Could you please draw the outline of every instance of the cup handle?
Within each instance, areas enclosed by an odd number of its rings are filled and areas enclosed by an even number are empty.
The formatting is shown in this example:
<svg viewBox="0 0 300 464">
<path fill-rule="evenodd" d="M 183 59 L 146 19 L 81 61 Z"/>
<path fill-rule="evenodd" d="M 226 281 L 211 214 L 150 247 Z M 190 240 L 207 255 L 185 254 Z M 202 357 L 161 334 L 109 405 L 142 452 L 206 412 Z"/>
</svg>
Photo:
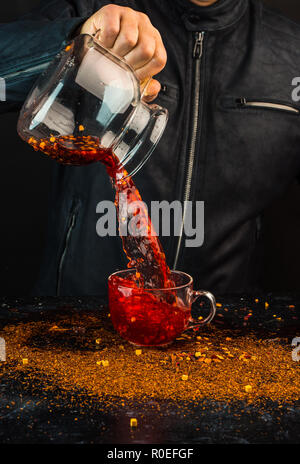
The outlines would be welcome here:
<svg viewBox="0 0 300 464">
<path fill-rule="evenodd" d="M 190 323 L 188 328 L 193 328 L 205 325 L 212 321 L 216 314 L 216 301 L 214 295 L 207 291 L 201 290 L 197 291 L 193 291 L 192 299 L 192 303 L 194 303 L 198 298 L 203 296 L 207 298 L 209 300 L 211 308 L 210 309 L 210 313 L 207 317 L 207 318 L 202 321 L 200 321 L 193 319 Z"/>
</svg>

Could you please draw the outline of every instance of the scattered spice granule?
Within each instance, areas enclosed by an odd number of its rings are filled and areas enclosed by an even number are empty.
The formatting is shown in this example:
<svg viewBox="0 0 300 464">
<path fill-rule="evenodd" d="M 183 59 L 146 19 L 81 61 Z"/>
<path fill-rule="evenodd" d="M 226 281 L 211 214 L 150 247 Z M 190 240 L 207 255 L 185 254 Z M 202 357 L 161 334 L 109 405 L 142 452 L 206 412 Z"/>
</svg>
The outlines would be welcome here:
<svg viewBox="0 0 300 464">
<path fill-rule="evenodd" d="M 51 136 L 50 138 L 50 142 L 54 143 L 56 139 L 54 136 Z"/>
<path fill-rule="evenodd" d="M 59 326 L 55 325 L 51 327 L 50 326 L 49 331 L 54 331 L 58 329 L 58 327 Z"/>
<path fill-rule="evenodd" d="M 131 418 L 130 421 L 130 427 L 133 428 L 137 427 L 138 423 L 136 418 Z"/>
<path fill-rule="evenodd" d="M 107 314 L 99 311 L 63 313 L 50 320 L 8 322 L 1 332 L 1 337 L 5 338 L 7 349 L 7 363 L 0 363 L 0 377 L 8 372 L 17 379 L 25 389 L 38 384 L 42 378 L 45 383 L 45 391 L 54 390 L 59 395 L 75 395 L 79 390 L 85 398 L 93 399 L 104 408 L 123 402 L 128 406 L 131 402 L 155 399 L 180 403 L 187 402 L 198 404 L 206 399 L 229 402 L 266 403 L 270 400 L 285 404 L 290 401 L 297 401 L 300 396 L 299 363 L 292 361 L 290 342 L 279 338 L 279 343 L 269 343 L 267 338 L 263 339 L 261 334 L 247 331 L 238 332 L 213 325 L 203 328 L 201 337 L 194 334 L 176 341 L 170 346 L 159 349 L 143 349 L 143 354 L 137 362 L 134 350 L 114 330 Z M 94 342 L 101 338 L 101 362 Z M 246 392 L 244 385 L 250 383 L 252 388 L 251 396 Z M 30 367 L 18 361 L 24 359 L 30 359 Z M 49 330 L 55 325 L 64 331 Z M 101 369 L 104 360 L 110 369 Z M 182 381 L 182 375 L 188 375 L 189 381 Z M 203 353 L 198 357 L 192 353 Z M 181 374 L 188 367 L 188 372 Z M 188 356 L 191 361 L 186 362 Z M 18 380 L 22 373 L 22 380 Z"/>
<path fill-rule="evenodd" d="M 85 130 L 85 127 L 83 125 L 79 125 L 79 129 L 78 127 L 79 131 L 81 131 L 81 132 Z"/>
<path fill-rule="evenodd" d="M 28 363 L 28 359 L 27 358 L 23 358 L 22 360 L 22 364 L 25 365 L 29 364 Z"/>
<path fill-rule="evenodd" d="M 99 345 L 100 343 L 101 345 L 101 339 L 99 338 L 98 337 L 95 341 L 95 343 Z"/>
<path fill-rule="evenodd" d="M 99 365 L 102 365 L 104 367 L 108 367 L 109 365 L 109 361 L 107 360 L 100 360 L 96 362 L 98 366 Z"/>
<path fill-rule="evenodd" d="M 265 309 L 268 309 L 269 307 L 269 303 L 267 302 L 265 302 Z"/>
</svg>

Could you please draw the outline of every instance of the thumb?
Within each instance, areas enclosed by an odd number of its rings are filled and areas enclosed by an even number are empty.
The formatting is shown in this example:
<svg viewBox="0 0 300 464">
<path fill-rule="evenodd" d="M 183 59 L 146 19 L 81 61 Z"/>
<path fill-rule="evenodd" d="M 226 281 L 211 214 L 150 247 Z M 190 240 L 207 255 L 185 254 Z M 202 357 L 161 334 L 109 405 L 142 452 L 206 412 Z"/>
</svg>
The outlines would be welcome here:
<svg viewBox="0 0 300 464">
<path fill-rule="evenodd" d="M 143 100 L 147 102 L 150 102 L 154 100 L 158 95 L 161 89 L 161 85 L 157 80 L 153 79 L 150 81 L 143 96 Z"/>
</svg>

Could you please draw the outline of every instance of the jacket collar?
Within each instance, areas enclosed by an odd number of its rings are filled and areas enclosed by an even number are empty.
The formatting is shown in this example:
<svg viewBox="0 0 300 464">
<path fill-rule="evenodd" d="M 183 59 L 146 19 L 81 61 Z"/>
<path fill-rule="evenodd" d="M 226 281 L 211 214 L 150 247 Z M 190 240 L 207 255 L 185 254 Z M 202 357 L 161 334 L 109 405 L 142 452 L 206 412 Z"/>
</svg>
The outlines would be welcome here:
<svg viewBox="0 0 300 464">
<path fill-rule="evenodd" d="M 199 6 L 194 4 L 188 0 L 156 0 L 167 16 L 174 22 L 179 23 L 183 23 L 187 30 L 194 31 L 214 31 L 224 29 L 233 25 L 242 17 L 249 5 L 249 0 L 217 0 L 217 2 L 210 6 Z"/>
</svg>

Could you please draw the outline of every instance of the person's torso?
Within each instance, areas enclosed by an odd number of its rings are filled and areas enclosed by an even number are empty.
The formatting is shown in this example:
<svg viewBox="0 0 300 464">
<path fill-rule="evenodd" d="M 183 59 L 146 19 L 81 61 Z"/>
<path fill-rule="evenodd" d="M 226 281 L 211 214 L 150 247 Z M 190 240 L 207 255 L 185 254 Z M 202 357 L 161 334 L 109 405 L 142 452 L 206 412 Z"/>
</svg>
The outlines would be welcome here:
<svg viewBox="0 0 300 464">
<path fill-rule="evenodd" d="M 263 210 L 286 189 L 299 172 L 300 160 L 298 153 L 300 138 L 300 105 L 292 100 L 292 79 L 298 75 L 300 27 L 264 8 L 258 1 L 224 0 L 225 9 L 216 16 L 201 17 L 184 13 L 184 18 L 161 2 L 145 0 L 111 2 L 133 7 L 148 14 L 154 26 L 160 31 L 168 53 L 167 67 L 156 77 L 162 83 L 162 90 L 155 103 L 168 108 L 170 117 L 166 131 L 150 160 L 134 178 L 144 200 L 150 205 L 153 200 L 204 202 L 205 217 L 203 246 L 187 248 L 185 235 L 161 238 L 169 266 L 194 275 L 196 284 L 216 292 L 249 291 L 253 285 L 254 262 L 253 258 L 258 238 L 258 219 Z M 101 293 L 109 273 L 126 266 L 119 237 L 101 238 L 96 235 L 96 204 L 103 199 L 113 199 L 113 192 L 103 166 L 93 165 L 86 168 L 73 168 L 57 167 L 51 227 L 56 230 L 48 247 L 48 275 L 43 283 L 48 286 L 50 276 L 56 275 L 60 294 Z"/>
</svg>

